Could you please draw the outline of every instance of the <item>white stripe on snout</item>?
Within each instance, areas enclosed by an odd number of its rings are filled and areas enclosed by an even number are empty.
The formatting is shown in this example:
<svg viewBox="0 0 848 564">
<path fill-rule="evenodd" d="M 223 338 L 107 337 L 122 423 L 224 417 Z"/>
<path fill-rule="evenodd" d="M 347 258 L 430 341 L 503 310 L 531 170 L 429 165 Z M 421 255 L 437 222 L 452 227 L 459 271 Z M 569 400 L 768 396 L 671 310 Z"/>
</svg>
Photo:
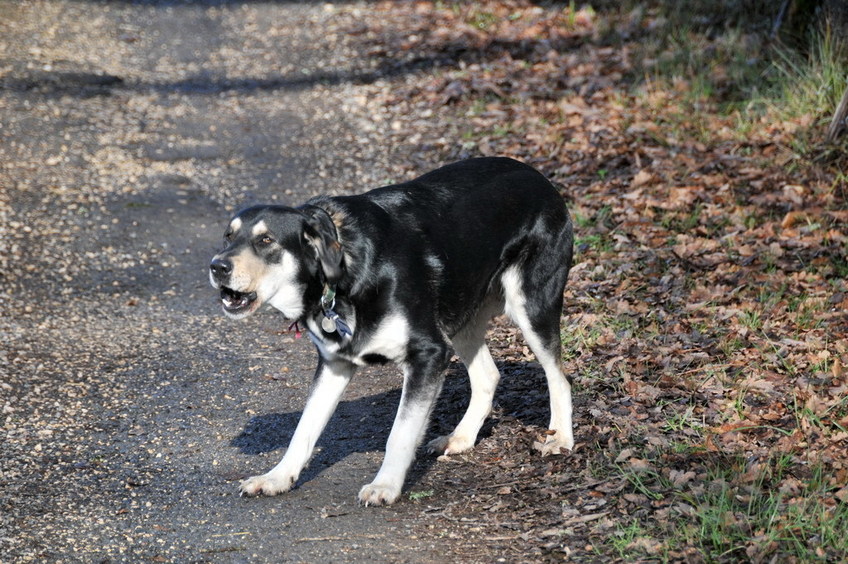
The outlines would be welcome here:
<svg viewBox="0 0 848 564">
<path fill-rule="evenodd" d="M 256 223 L 252 229 L 252 236 L 258 236 L 268 232 L 268 228 L 264 221 L 260 221 Z"/>
</svg>

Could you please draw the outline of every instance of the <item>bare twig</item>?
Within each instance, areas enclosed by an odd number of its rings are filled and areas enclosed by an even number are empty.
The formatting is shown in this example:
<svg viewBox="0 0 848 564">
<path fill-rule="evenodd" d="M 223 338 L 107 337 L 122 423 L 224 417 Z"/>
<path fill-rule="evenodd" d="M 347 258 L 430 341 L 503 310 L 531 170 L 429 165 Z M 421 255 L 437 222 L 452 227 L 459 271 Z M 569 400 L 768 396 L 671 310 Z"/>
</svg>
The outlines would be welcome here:
<svg viewBox="0 0 848 564">
<path fill-rule="evenodd" d="M 336 536 L 314 537 L 305 537 L 293 540 L 296 542 L 311 542 L 334 541 L 345 541 L 353 539 L 379 539 L 384 538 L 384 535 L 346 535 L 344 536 Z"/>
</svg>

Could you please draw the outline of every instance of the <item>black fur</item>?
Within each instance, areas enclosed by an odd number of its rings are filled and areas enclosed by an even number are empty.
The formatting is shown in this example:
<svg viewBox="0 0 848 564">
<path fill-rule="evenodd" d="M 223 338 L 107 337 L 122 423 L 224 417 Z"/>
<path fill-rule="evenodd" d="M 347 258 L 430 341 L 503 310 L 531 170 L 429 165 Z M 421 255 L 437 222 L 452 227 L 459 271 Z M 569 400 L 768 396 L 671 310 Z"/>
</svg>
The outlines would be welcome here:
<svg viewBox="0 0 848 564">
<path fill-rule="evenodd" d="M 379 188 L 360 195 L 316 198 L 298 208 L 263 206 L 251 208 L 238 215 L 241 228 L 230 239 L 228 248 L 213 260 L 212 284 L 227 289 L 228 279 L 219 266 L 249 246 L 254 254 L 271 264 L 280 262 L 285 251 L 294 257 L 297 272 L 292 274 L 302 301 L 298 320 L 308 328 L 322 358 L 315 378 L 320 380 L 329 362 L 335 366 L 332 373 L 352 374 L 354 365 L 391 360 L 406 366 L 402 412 L 410 405 L 431 406 L 441 384 L 454 336 L 480 322 L 478 313 L 485 302 L 504 301 L 502 277 L 508 269 L 518 269 L 524 300 L 521 305 L 544 350 L 559 363 L 559 327 L 564 287 L 572 259 L 572 224 L 561 196 L 544 176 L 528 165 L 507 158 L 478 158 L 449 165 L 405 183 Z M 402 316 L 409 330 L 402 350 L 373 350 L 375 333 L 389 316 Z M 327 308 L 321 302 L 329 287 L 335 290 L 334 312 L 354 329 L 351 337 L 320 328 Z M 258 243 L 248 227 L 263 221 L 274 244 Z M 364 502 L 391 503 L 390 496 L 367 498 Z M 279 493 L 261 485 L 255 493 Z M 252 288 L 235 288 L 246 293 Z"/>
</svg>

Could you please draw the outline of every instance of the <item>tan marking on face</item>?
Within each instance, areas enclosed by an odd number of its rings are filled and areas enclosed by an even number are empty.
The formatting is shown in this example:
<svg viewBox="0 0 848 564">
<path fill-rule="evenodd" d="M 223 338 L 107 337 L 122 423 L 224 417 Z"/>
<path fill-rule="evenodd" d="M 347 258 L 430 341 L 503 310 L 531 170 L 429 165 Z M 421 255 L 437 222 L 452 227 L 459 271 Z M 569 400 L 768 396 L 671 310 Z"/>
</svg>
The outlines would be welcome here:
<svg viewBox="0 0 848 564">
<path fill-rule="evenodd" d="M 252 229 L 252 235 L 255 237 L 266 233 L 269 231 L 264 221 L 258 221 Z"/>
<path fill-rule="evenodd" d="M 231 231 L 235 232 L 239 230 L 242 224 L 242 220 L 240 218 L 236 217 L 231 221 L 230 226 Z"/>
<path fill-rule="evenodd" d="M 268 266 L 266 262 L 262 260 L 248 248 L 242 249 L 238 254 L 231 256 L 231 261 L 233 265 L 233 271 L 230 277 L 229 283 L 229 287 L 240 292 L 253 292 L 262 281 L 267 274 Z"/>
</svg>

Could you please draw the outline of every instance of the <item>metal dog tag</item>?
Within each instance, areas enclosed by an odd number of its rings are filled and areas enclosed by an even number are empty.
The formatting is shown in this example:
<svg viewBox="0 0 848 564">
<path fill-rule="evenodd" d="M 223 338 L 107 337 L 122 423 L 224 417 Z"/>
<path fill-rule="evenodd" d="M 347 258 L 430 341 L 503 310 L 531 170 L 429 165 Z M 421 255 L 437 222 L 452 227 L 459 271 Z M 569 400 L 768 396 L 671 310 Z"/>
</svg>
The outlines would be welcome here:
<svg viewBox="0 0 848 564">
<path fill-rule="evenodd" d="M 324 317 L 321 322 L 321 326 L 324 331 L 328 333 L 334 333 L 337 329 L 336 324 L 332 318 L 328 317 Z"/>
</svg>

